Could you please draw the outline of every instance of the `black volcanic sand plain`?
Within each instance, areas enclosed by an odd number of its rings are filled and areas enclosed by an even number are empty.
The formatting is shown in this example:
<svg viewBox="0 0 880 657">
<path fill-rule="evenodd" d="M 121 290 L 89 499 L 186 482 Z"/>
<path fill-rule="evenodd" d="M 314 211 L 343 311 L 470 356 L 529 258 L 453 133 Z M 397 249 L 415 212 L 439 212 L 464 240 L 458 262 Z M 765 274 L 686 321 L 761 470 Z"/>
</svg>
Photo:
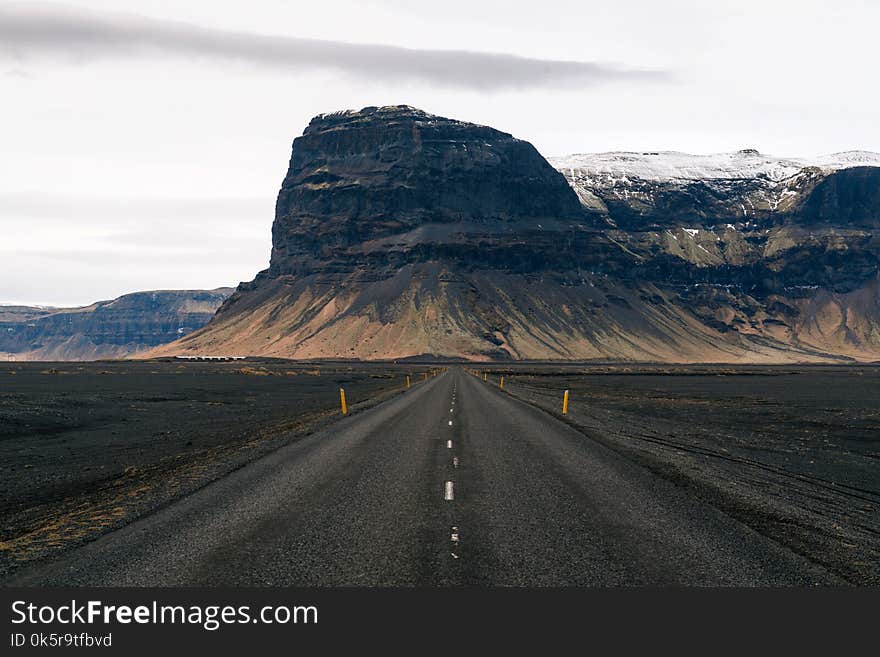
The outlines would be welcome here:
<svg viewBox="0 0 880 657">
<path fill-rule="evenodd" d="M 344 387 L 355 412 L 401 392 L 408 373 L 416 386 L 430 365 L 335 363 L 309 364 L 264 360 L 226 363 L 163 361 L 99 363 L 7 363 L 0 369 L 0 578 L 25 562 L 53 556 L 131 521 L 274 449 L 332 423 L 339 415 L 338 388 Z M 855 584 L 880 584 L 880 366 L 672 366 L 521 364 L 473 366 L 495 387 L 505 375 L 505 391 L 560 418 L 563 389 L 570 389 L 570 410 L 563 419 L 590 439 L 600 442 L 765 535 L 820 564 Z"/>
<path fill-rule="evenodd" d="M 340 416 L 339 388 L 343 386 L 353 413 L 403 390 L 407 373 L 416 386 L 429 367 L 335 363 L 307 364 L 251 360 L 227 362 L 146 361 L 79 363 L 4 363 L 0 368 L 0 576 L 24 562 L 45 557 L 94 538 L 202 486 L 253 459 L 328 424 Z"/>
<path fill-rule="evenodd" d="M 506 391 L 561 418 L 563 390 L 570 389 L 570 405 L 565 420 L 590 438 L 603 443 L 716 506 L 749 526 L 828 568 L 855 584 L 880 584 L 880 366 L 764 366 L 760 367 L 666 366 L 588 366 L 519 365 L 481 369 L 495 386 L 504 374 Z"/>
</svg>

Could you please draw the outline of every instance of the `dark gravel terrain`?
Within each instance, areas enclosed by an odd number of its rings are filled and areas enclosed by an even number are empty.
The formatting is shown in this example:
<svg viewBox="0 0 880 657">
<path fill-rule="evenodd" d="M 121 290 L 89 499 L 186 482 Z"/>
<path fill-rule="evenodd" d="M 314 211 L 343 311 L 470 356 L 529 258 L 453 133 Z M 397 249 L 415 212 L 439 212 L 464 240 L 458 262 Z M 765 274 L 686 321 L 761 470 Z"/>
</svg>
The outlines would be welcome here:
<svg viewBox="0 0 880 657">
<path fill-rule="evenodd" d="M 478 368 L 454 366 L 423 383 L 424 365 L 344 364 L 305 365 L 279 361 L 239 363 L 150 362 L 78 365 L 7 365 L 0 369 L 0 449 L 2 453 L 2 582 L 29 585 L 358 585 L 362 586 L 575 585 L 799 586 L 880 583 L 880 469 L 878 463 L 880 367 L 640 367 L 524 364 Z M 338 387 L 344 386 L 356 412 L 340 420 Z M 569 414 L 560 416 L 563 389 L 571 391 Z M 402 395 L 406 373 L 415 374 L 413 389 Z"/>
<path fill-rule="evenodd" d="M 585 434 L 655 472 L 771 538 L 857 584 L 880 584 L 880 366 L 823 367 L 767 367 L 657 366 L 653 367 L 521 365 L 487 370 L 489 383 L 496 385 L 503 374 L 507 392 L 561 417 L 563 390 L 570 389 L 570 408 L 565 420 Z"/>
<path fill-rule="evenodd" d="M 268 454 L 166 507 L 50 562 L 22 569 L 7 581 L 13 585 L 164 586 L 732 586 L 804 586 L 840 584 L 844 581 L 824 567 L 761 534 L 676 485 L 542 411 L 454 367 L 426 383 Z"/>
<path fill-rule="evenodd" d="M 0 575 L 30 560 L 52 555 L 105 533 L 204 485 L 249 461 L 339 418 L 339 387 L 344 387 L 353 411 L 402 390 L 408 372 L 416 383 L 426 368 L 382 365 L 319 364 L 309 365 L 252 360 L 231 362 L 193 362 L 3 363 L 0 367 Z"/>
</svg>

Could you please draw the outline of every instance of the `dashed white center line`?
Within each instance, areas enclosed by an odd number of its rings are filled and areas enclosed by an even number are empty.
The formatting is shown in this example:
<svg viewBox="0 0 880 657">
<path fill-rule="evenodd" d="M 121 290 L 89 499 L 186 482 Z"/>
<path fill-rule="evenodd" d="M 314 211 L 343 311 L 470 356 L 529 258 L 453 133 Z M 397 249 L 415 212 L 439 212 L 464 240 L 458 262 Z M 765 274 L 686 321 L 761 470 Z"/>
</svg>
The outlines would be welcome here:
<svg viewBox="0 0 880 657">
<path fill-rule="evenodd" d="M 459 464 L 459 460 L 457 456 L 454 456 L 453 459 L 453 466 L 454 468 L 458 468 Z"/>
<path fill-rule="evenodd" d="M 454 525 L 451 529 L 450 539 L 452 546 L 453 550 L 457 549 L 459 545 L 459 540 L 458 527 Z M 453 559 L 459 559 L 459 555 L 453 551 L 449 551 Z"/>
<path fill-rule="evenodd" d="M 452 426 L 453 423 L 451 419 L 448 423 L 449 426 Z"/>
<path fill-rule="evenodd" d="M 444 499 L 447 501 L 452 501 L 454 498 L 453 481 L 447 481 L 445 485 L 445 494 Z"/>
<path fill-rule="evenodd" d="M 452 440 L 448 440 L 447 443 L 447 448 L 450 449 L 453 447 L 453 442 Z"/>
</svg>

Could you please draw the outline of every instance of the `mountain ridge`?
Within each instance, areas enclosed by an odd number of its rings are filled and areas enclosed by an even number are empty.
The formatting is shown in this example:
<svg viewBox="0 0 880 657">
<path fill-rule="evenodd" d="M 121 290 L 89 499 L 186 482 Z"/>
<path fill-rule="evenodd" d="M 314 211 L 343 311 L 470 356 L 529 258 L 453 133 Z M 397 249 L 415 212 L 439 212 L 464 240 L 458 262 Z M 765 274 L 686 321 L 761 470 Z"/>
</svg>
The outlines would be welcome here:
<svg viewBox="0 0 880 657">
<path fill-rule="evenodd" d="M 174 340 L 206 324 L 224 299 L 234 292 L 231 287 L 209 290 L 157 290 L 131 293 L 112 299 L 95 302 L 86 306 L 65 308 L 40 306 L 0 305 L 0 358 L 20 360 L 91 360 L 109 358 L 123 358 Z"/>
<path fill-rule="evenodd" d="M 293 143 L 290 165 L 277 199 L 271 266 L 228 298 L 207 326 L 147 355 L 228 352 L 301 358 L 346 357 L 369 359 L 432 355 L 478 359 L 601 359 L 706 362 L 805 362 L 877 360 L 880 355 L 877 224 L 880 220 L 880 168 L 859 166 L 828 170 L 807 166 L 790 178 L 662 180 L 593 176 L 573 168 L 557 170 L 529 144 L 489 127 L 438 117 L 404 105 L 319 115 Z M 738 155 L 746 161 L 764 157 L 753 150 Z"/>
<path fill-rule="evenodd" d="M 564 155 L 546 158 L 557 170 L 574 169 L 587 170 L 597 175 L 624 174 L 646 180 L 662 181 L 679 179 L 686 180 L 743 179 L 762 176 L 777 182 L 793 176 L 807 168 L 816 168 L 832 171 L 863 166 L 880 167 L 880 153 L 861 150 L 844 151 L 810 158 L 794 157 L 780 157 L 763 153 L 755 149 L 746 148 L 737 151 L 703 154 L 695 154 L 678 151 L 613 151 Z"/>
</svg>

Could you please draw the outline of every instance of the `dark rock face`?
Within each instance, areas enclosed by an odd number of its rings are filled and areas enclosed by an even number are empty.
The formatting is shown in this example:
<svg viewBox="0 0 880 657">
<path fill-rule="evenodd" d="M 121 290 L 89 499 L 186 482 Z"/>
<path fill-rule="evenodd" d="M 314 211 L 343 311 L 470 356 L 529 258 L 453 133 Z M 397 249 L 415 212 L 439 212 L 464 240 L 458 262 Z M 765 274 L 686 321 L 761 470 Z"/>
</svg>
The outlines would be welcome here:
<svg viewBox="0 0 880 657">
<path fill-rule="evenodd" d="M 877 233 L 880 210 L 880 168 L 850 163 L 874 160 L 874 154 L 849 153 L 837 169 L 766 157 L 753 150 L 700 159 L 674 153 L 598 154 L 612 168 L 571 157 L 554 169 L 531 145 L 491 128 L 433 116 L 405 105 L 319 115 L 294 142 L 291 163 L 277 200 L 270 268 L 237 289 L 206 327 L 169 346 L 163 353 L 236 353 L 305 358 L 326 357 L 395 358 L 427 354 L 475 358 L 601 358 L 668 361 L 771 362 L 880 358 L 880 244 Z"/>
<path fill-rule="evenodd" d="M 812 189 L 807 197 L 794 213 L 798 220 L 805 223 L 875 230 L 880 229 L 880 167 L 856 167 L 839 171 L 823 178 Z"/>
<path fill-rule="evenodd" d="M 610 232 L 643 260 L 623 273 L 630 279 L 659 283 L 729 285 L 762 295 L 788 292 L 794 288 L 822 287 L 837 292 L 850 292 L 874 278 L 880 268 L 880 244 L 876 231 L 880 226 L 880 167 L 861 166 L 830 171 L 810 166 L 777 181 L 758 176 L 729 179 L 684 180 L 651 180 L 633 176 L 608 183 L 570 172 L 570 183 L 599 210 Z"/>
<path fill-rule="evenodd" d="M 229 287 L 214 290 L 162 291 L 134 293 L 81 308 L 48 309 L 21 307 L 0 307 L 0 352 L 21 360 L 88 360 L 98 358 L 121 358 L 175 340 L 205 325 L 220 305 L 233 292 Z"/>
<path fill-rule="evenodd" d="M 541 221 L 586 221 L 587 214 L 564 179 L 530 144 L 491 128 L 434 116 L 405 105 L 317 116 L 302 135 L 294 141 L 290 167 L 277 199 L 270 276 L 350 269 L 362 265 L 381 268 L 383 259 L 388 272 L 408 262 L 440 257 L 477 261 L 472 252 L 474 235 L 491 236 L 521 229 L 526 222 L 536 231 Z"/>
</svg>

